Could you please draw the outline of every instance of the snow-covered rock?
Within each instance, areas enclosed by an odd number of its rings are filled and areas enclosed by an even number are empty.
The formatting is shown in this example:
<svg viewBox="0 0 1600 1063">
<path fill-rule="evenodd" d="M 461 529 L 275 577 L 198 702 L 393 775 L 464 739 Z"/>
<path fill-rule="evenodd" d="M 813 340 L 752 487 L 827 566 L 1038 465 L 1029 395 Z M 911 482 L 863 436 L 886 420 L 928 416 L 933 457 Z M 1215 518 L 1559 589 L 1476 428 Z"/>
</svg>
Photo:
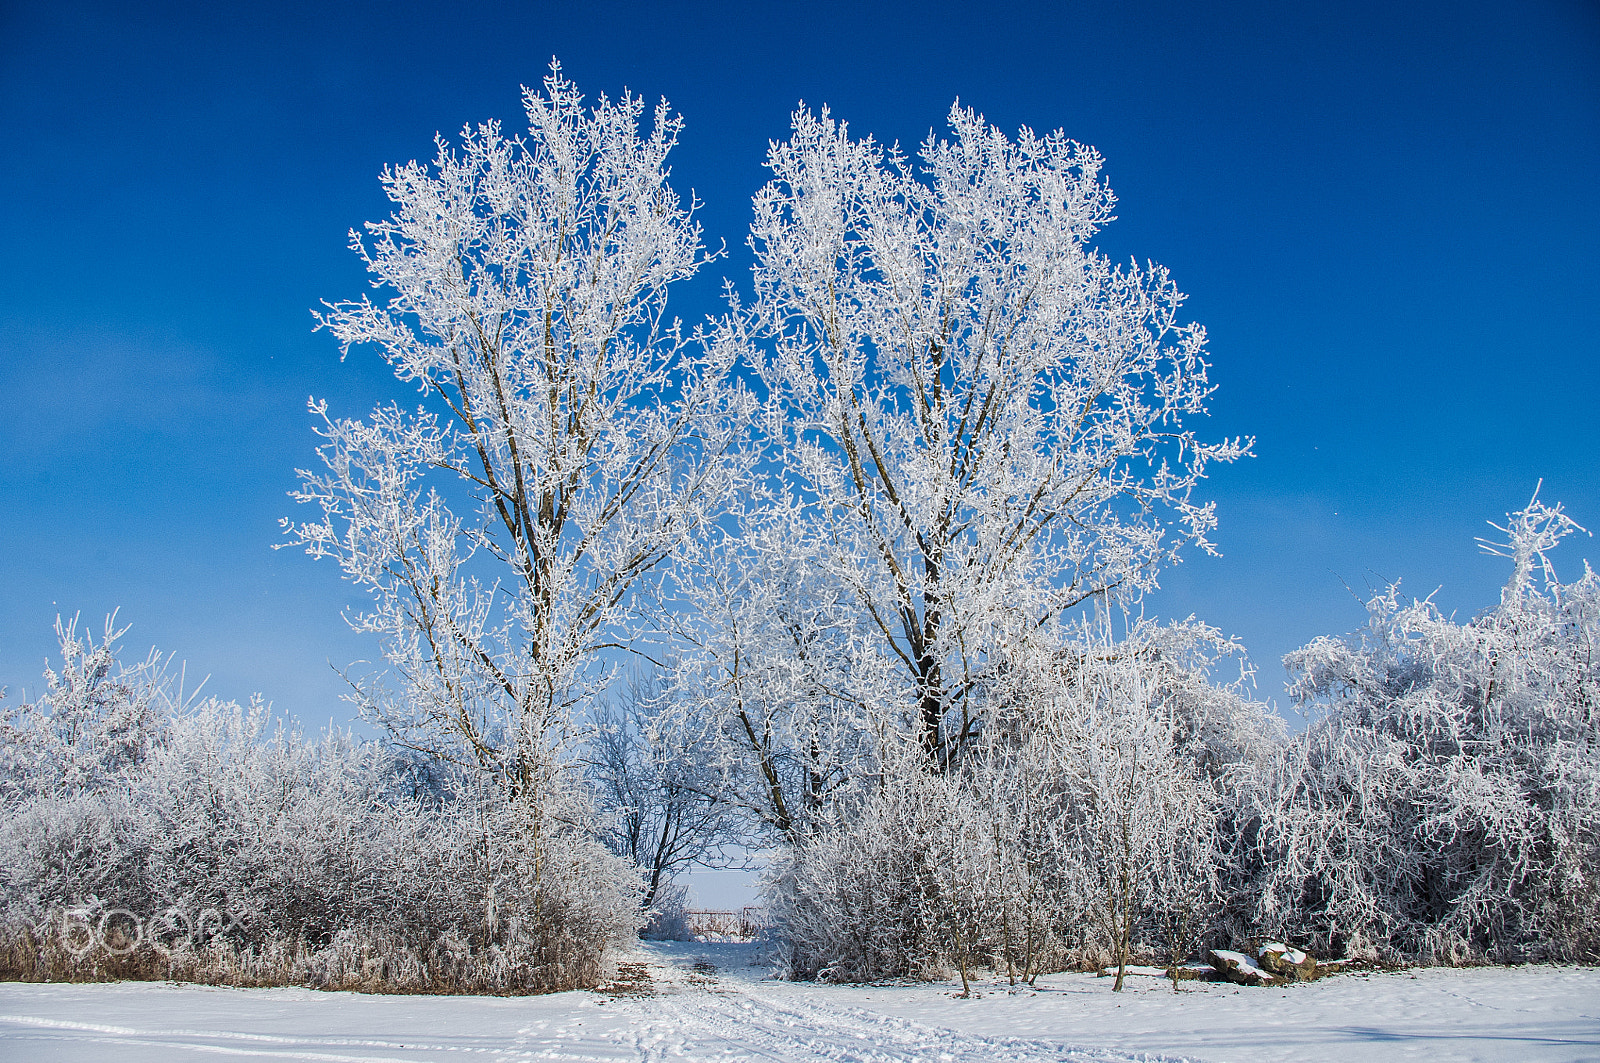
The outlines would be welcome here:
<svg viewBox="0 0 1600 1063">
<path fill-rule="evenodd" d="M 1255 959 L 1244 953 L 1230 950 L 1211 950 L 1207 956 L 1214 969 L 1228 981 L 1243 985 L 1258 986 L 1278 985 L 1281 980 L 1276 976 L 1258 965 Z"/>
<path fill-rule="evenodd" d="M 1294 982 L 1311 980 L 1317 976 L 1317 961 L 1306 953 L 1279 942 L 1265 942 L 1256 949 L 1256 957 L 1261 968 L 1285 980 Z"/>
</svg>

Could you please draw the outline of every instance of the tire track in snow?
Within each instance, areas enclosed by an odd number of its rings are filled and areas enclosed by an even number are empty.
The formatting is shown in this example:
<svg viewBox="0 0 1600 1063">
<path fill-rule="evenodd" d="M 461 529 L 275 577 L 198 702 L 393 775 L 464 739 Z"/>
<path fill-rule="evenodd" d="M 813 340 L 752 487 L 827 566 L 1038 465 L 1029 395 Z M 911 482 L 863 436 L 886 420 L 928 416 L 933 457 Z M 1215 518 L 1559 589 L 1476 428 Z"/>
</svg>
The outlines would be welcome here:
<svg viewBox="0 0 1600 1063">
<path fill-rule="evenodd" d="M 317 1063 L 417 1063 L 417 1055 L 401 1057 L 333 1051 L 329 1049 L 376 1049 L 417 1053 L 492 1054 L 499 1049 L 442 1045 L 410 1040 L 404 1042 L 333 1036 L 295 1036 L 198 1029 L 149 1029 L 20 1015 L 0 1015 L 0 1025 L 13 1024 L 35 1032 L 12 1035 L 8 1040 L 63 1041 L 258 1058 L 313 1061 Z"/>
<path fill-rule="evenodd" d="M 28 1016 L 0 1015 L 0 1022 L 29 1027 L 36 1031 L 8 1037 L 12 1041 L 69 1042 L 73 1044 L 89 1044 L 242 1057 L 308 1061 L 312 1063 L 415 1063 L 415 1057 L 404 1058 L 316 1051 L 316 1047 L 337 1045 L 376 1046 L 390 1048 L 439 1049 L 435 1046 L 386 1045 L 381 1042 L 367 1042 L 333 1038 L 293 1038 L 233 1033 L 222 1031 L 151 1030 L 44 1019 Z"/>
<path fill-rule="evenodd" d="M 669 994 L 642 1001 L 654 1013 L 634 1035 L 641 1063 L 661 1063 L 668 1059 L 757 1059 L 795 1063 L 809 1059 L 835 1063 L 1185 1063 L 1184 1058 L 1130 1053 L 1015 1038 L 984 1038 L 861 1008 L 807 1000 L 801 988 L 793 988 L 793 995 L 742 987 L 717 979 L 694 979 L 702 985 L 677 989 L 683 982 L 664 970 L 656 980 Z"/>
</svg>

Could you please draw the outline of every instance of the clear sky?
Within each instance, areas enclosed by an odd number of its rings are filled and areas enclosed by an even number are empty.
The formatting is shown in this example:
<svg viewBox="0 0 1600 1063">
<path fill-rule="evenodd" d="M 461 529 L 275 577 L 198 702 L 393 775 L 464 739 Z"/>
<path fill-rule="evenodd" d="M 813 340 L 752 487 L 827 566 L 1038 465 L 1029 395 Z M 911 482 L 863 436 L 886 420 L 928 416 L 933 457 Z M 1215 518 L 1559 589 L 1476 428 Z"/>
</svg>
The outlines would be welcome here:
<svg viewBox="0 0 1600 1063">
<path fill-rule="evenodd" d="M 345 230 L 388 211 L 376 178 L 384 164 L 432 156 L 431 135 L 490 117 L 520 124 L 519 84 L 537 84 L 552 54 L 586 93 L 665 95 L 688 121 L 673 178 L 701 197 L 708 240 L 731 249 L 678 304 L 689 319 L 713 309 L 721 276 L 747 277 L 743 240 L 767 140 L 784 136 L 795 103 L 827 104 L 857 132 L 916 144 L 958 97 L 1004 128 L 1058 129 L 1101 150 L 1120 209 L 1100 246 L 1168 264 L 1210 334 L 1216 392 L 1210 435 L 1255 434 L 1258 457 L 1214 475 L 1223 559 L 1195 558 L 1168 573 L 1150 611 L 1201 617 L 1242 638 L 1262 666 L 1262 694 L 1281 698 L 1279 656 L 1314 636 L 1360 625 L 1358 596 L 1392 578 L 1464 616 L 1494 601 L 1505 563 L 1474 553 L 1483 522 L 1525 502 L 1535 484 L 1600 533 L 1600 7 L 1593 0 L 1421 3 L 855 3 L 181 4 L 0 2 L 0 457 L 0 685 L 35 690 L 57 611 L 99 621 L 120 606 L 130 648 L 174 650 L 215 694 L 241 699 L 256 691 L 312 724 L 347 715 L 331 667 L 374 655 L 339 619 L 354 598 L 333 564 L 272 549 L 296 469 L 313 461 L 309 394 L 353 415 L 398 391 L 374 352 L 340 361 L 334 340 L 311 331 L 310 307 L 364 290 Z M 1556 554 L 1568 578 L 1600 550 L 1587 538 Z"/>
</svg>

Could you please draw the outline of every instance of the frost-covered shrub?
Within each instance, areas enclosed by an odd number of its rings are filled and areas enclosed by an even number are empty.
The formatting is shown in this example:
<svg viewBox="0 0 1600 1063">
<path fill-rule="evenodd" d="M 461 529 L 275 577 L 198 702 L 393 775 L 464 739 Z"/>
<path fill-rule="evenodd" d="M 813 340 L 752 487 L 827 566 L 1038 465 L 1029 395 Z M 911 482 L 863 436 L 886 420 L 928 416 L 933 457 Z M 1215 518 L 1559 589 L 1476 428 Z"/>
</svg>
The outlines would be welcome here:
<svg viewBox="0 0 1600 1063">
<path fill-rule="evenodd" d="M 958 937 L 969 922 L 980 883 L 971 880 L 962 829 L 966 824 L 959 780 L 932 776 L 917 765 L 885 776 L 885 785 L 854 809 L 838 809 L 839 823 L 821 829 L 783 854 L 771 868 L 766 885 L 766 905 L 782 935 L 788 972 L 792 977 L 855 980 L 908 975 L 923 978 L 955 964 Z"/>
<path fill-rule="evenodd" d="M 125 770 L 140 764 L 163 740 L 175 688 L 166 660 L 154 651 L 136 665 L 126 665 L 120 661 L 116 644 L 128 629 L 116 627 L 114 614 L 108 617 L 98 645 L 90 633 L 80 634 L 77 616 L 68 622 L 57 618 L 56 631 L 62 657 L 60 669 L 46 668 L 44 693 L 37 701 L 18 705 L 0 715 L 0 799 L 9 802 L 40 793 L 101 788 Z"/>
<path fill-rule="evenodd" d="M 273 718 L 264 706 L 205 700 L 161 719 L 159 740 L 92 777 L 60 772 L 53 787 L 37 769 L 12 782 L 0 827 L 0 917 L 6 943 L 0 963 L 11 978 L 173 977 L 238 984 L 298 983 L 330 988 L 488 992 L 540 991 L 592 984 L 600 978 L 604 951 L 637 927 L 638 874 L 592 838 L 583 792 L 546 793 L 542 819 L 480 778 L 407 760 L 387 747 L 334 731 L 308 738 Z M 12 741 L 23 747 L 54 740 L 54 713 L 30 705 L 13 715 Z M 64 745 L 100 749 L 107 743 L 80 727 Z"/>
<path fill-rule="evenodd" d="M 682 887 L 668 882 L 658 889 L 646 909 L 646 921 L 639 935 L 646 940 L 669 941 L 688 941 L 693 939 L 687 907 L 687 891 Z"/>
<path fill-rule="evenodd" d="M 1283 741 L 1282 725 L 1234 685 L 1215 685 L 1207 672 L 1231 645 L 1200 624 L 1163 626 L 1140 624 L 1121 642 L 1088 630 L 1044 658 L 1020 665 L 989 693 L 988 723 L 949 771 L 932 773 L 914 745 L 886 751 L 878 787 L 856 803 L 835 805 L 832 820 L 782 854 L 768 884 L 768 904 L 789 948 L 788 965 L 793 976 L 857 979 L 990 967 L 1027 979 L 1076 958 L 1125 963 L 1143 940 L 1184 957 L 1197 940 L 1217 894 L 1218 867 L 1226 851 L 1222 807 L 1244 760 L 1270 756 Z"/>
<path fill-rule="evenodd" d="M 1600 679 L 1600 580 L 1587 566 L 1579 581 L 1561 584 L 1545 555 L 1576 524 L 1536 498 L 1501 529 L 1508 538 L 1485 547 L 1514 561 L 1500 604 L 1462 625 L 1442 615 L 1430 600 L 1403 602 L 1394 586 L 1371 599 L 1366 629 L 1345 639 L 1319 638 L 1286 658 L 1298 700 L 1317 715 L 1303 737 L 1283 752 L 1250 793 L 1255 872 L 1247 887 L 1259 926 L 1298 936 L 1318 949 L 1430 962 L 1538 958 L 1595 959 L 1600 953 Z"/>
</svg>

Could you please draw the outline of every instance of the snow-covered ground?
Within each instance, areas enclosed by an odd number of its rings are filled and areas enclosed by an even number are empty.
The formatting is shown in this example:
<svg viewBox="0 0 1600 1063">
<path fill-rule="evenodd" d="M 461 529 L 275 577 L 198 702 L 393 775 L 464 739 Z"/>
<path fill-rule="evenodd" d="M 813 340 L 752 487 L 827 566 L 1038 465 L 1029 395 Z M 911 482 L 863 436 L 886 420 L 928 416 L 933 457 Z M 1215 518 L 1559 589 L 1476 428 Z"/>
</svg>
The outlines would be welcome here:
<svg viewBox="0 0 1600 1063">
<path fill-rule="evenodd" d="M 1041 978 L 1037 991 L 986 982 L 972 999 L 956 999 L 951 985 L 814 986 L 766 981 L 748 946 L 729 944 L 652 944 L 627 961 L 615 993 L 569 993 L 527 998 L 372 996 L 291 989 L 239 990 L 152 983 L 73 985 L 0 984 L 0 1060 L 140 1063 L 226 1057 L 317 1061 L 532 1060 L 600 1061 L 747 1060 L 923 1061 L 927 1063 L 1166 1060 L 1253 1061 L 1314 1060 L 1600 1061 L 1600 969 L 1575 967 L 1425 971 L 1343 976 L 1285 989 L 1247 989 L 1190 981 L 1178 995 L 1159 979 L 1135 977 L 1122 994 L 1110 993 L 1111 980 L 1071 974 Z"/>
</svg>

